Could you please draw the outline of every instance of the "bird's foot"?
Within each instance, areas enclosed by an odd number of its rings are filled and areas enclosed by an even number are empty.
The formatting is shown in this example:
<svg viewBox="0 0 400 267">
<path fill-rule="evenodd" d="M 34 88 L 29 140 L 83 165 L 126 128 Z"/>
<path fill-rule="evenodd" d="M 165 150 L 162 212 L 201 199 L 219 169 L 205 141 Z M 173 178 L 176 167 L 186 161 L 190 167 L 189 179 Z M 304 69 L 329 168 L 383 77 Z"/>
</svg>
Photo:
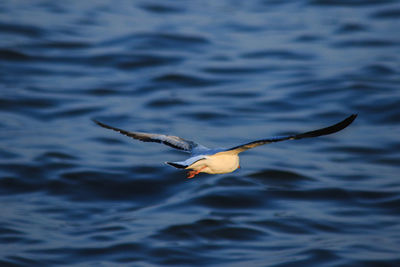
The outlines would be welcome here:
<svg viewBox="0 0 400 267">
<path fill-rule="evenodd" d="M 187 178 L 189 179 L 195 177 L 195 175 L 196 175 L 200 172 L 198 171 L 189 171 L 188 174 Z"/>
<path fill-rule="evenodd" d="M 197 170 L 189 171 L 188 174 L 187 178 L 189 179 L 192 178 L 198 174 L 204 169 L 208 166 L 203 166 L 203 167 Z"/>
</svg>

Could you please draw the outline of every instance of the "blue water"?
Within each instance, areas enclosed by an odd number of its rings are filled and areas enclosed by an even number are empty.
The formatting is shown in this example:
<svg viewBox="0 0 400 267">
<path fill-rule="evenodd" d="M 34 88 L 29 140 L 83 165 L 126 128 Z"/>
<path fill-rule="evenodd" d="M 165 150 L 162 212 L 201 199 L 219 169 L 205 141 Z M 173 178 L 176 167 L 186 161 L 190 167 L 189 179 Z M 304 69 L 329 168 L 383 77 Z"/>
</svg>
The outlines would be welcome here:
<svg viewBox="0 0 400 267">
<path fill-rule="evenodd" d="M 0 2 L 0 266 L 280 266 L 400 266 L 400 2 L 392 0 L 312 0 L 292 1 L 266 0 L 234 1 L 14 1 Z M 338 122 L 352 113 L 360 114 L 355 122 L 342 132 L 321 138 L 277 143 L 247 151 L 241 155 L 241 169 L 229 174 L 219 175 L 201 174 L 189 180 L 184 172 L 168 166 L 162 162 L 183 160 L 188 155 L 159 144 L 142 143 L 97 126 L 90 120 L 95 119 L 124 129 L 177 135 L 210 146 L 229 147 L 270 136 L 312 130 Z"/>
</svg>

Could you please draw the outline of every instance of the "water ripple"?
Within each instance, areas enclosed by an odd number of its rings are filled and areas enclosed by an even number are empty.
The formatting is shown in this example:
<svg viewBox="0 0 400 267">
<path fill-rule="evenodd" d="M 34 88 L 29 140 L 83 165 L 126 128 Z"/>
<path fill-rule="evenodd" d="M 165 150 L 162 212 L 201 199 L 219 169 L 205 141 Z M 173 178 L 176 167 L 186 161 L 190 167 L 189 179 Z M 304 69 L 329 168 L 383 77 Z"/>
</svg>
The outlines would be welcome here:
<svg viewBox="0 0 400 267">
<path fill-rule="evenodd" d="M 0 22 L 0 29 L 3 33 L 7 33 L 15 35 L 20 35 L 35 38 L 39 38 L 45 35 L 45 33 L 43 29 L 32 25 L 10 23 Z"/>
<path fill-rule="evenodd" d="M 400 17 L 400 9 L 386 9 L 388 10 L 383 10 L 375 12 L 372 16 L 375 18 L 382 19 L 399 19 Z"/>
<path fill-rule="evenodd" d="M 310 3 L 315 5 L 328 6 L 355 6 L 353 7 L 361 6 L 374 5 L 378 5 L 387 4 L 395 2 L 394 0 L 381 0 L 383 1 L 377 0 L 352 0 L 348 1 L 344 0 L 310 0 Z"/>
<path fill-rule="evenodd" d="M 200 36 L 189 35 L 185 34 L 178 34 L 156 33 L 136 33 L 136 34 L 124 36 L 103 42 L 102 45 L 105 46 L 117 45 L 122 43 L 135 49 L 144 50 L 154 50 L 158 48 L 162 48 L 162 50 L 196 51 L 198 47 L 204 46 L 210 43 L 207 39 Z"/>
<path fill-rule="evenodd" d="M 0 5 L 0 198 L 0 266 L 158 266 L 162 265 L 213 266 L 400 266 L 399 245 L 400 184 L 398 177 L 400 162 L 398 128 L 400 115 L 398 89 L 399 77 L 398 1 L 391 0 L 211 1 L 188 1 L 170 2 L 156 0 L 149 2 L 129 1 L 90 3 L 83 1 L 72 2 L 4 1 Z M 156 143 L 144 143 L 97 126 L 92 118 L 123 129 L 176 135 L 208 145 L 227 147 L 275 134 L 291 134 L 320 128 L 340 120 L 352 113 L 358 113 L 358 117 L 350 127 L 331 136 L 275 143 L 241 153 L 241 168 L 229 174 L 213 175 L 201 174 L 192 179 L 186 179 L 186 170 L 176 170 L 163 162 L 183 160 L 187 156 Z"/>
</svg>

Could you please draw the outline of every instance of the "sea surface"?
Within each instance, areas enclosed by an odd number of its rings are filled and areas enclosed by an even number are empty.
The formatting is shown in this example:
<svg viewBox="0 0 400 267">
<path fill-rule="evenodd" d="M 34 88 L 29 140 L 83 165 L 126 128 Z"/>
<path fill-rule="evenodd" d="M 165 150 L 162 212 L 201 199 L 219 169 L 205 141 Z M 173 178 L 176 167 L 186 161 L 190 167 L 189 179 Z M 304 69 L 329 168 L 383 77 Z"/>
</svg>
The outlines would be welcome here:
<svg viewBox="0 0 400 267">
<path fill-rule="evenodd" d="M 0 266 L 290 266 L 400 266 L 400 2 L 393 0 L 290 0 L 118 1 L 44 1 L 2 0 L 0 4 Z M 163 162 L 184 160 L 188 155 L 156 143 L 143 143 L 95 125 L 93 119 L 127 130 L 172 134 L 212 147 L 229 147 L 272 136 L 313 130 L 336 123 L 354 112 L 359 116 L 348 128 L 334 135 L 265 145 L 241 154 L 241 168 L 232 173 L 219 175 L 200 174 L 193 179 L 186 179 L 186 172 L 168 166 Z"/>
</svg>

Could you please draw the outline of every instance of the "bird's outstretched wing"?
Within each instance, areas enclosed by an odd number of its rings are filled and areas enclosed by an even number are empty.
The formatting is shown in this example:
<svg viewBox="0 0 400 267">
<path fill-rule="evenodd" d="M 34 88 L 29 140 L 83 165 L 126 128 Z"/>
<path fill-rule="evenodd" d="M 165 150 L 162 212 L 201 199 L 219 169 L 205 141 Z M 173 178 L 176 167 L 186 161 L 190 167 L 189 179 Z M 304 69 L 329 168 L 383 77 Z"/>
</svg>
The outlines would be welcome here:
<svg viewBox="0 0 400 267">
<path fill-rule="evenodd" d="M 191 153 L 197 149 L 206 149 L 205 147 L 194 142 L 175 136 L 166 135 L 140 132 L 130 132 L 125 130 L 110 126 L 96 120 L 92 120 L 97 124 L 102 127 L 113 130 L 122 134 L 144 142 L 151 142 L 162 143 L 173 148 L 186 152 Z"/>
<path fill-rule="evenodd" d="M 342 130 L 348 126 L 354 121 L 358 114 L 353 114 L 342 121 L 338 123 L 328 127 L 320 129 L 299 134 L 295 134 L 291 135 L 273 137 L 268 139 L 264 139 L 251 142 L 241 145 L 225 150 L 225 152 L 236 154 L 258 146 L 280 141 L 316 137 L 324 135 L 328 135 Z M 223 151 L 219 153 L 224 153 Z"/>
</svg>

